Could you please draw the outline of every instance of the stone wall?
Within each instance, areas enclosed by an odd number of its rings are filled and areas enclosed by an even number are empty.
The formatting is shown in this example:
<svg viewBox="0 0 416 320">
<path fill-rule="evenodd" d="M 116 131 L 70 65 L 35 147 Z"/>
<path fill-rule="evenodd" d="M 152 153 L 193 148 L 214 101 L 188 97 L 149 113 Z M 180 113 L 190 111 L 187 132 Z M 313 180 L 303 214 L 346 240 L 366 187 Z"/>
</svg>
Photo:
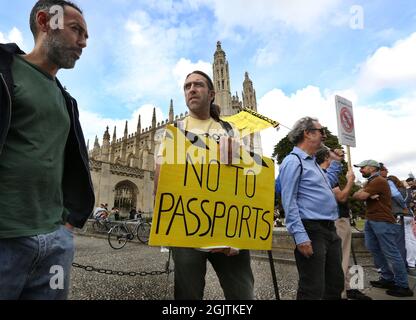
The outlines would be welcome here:
<svg viewBox="0 0 416 320">
<path fill-rule="evenodd" d="M 279 252 L 283 253 L 292 254 L 295 246 L 294 241 L 292 237 L 285 228 L 274 228 L 273 235 L 273 242 L 272 247 L 274 252 L 278 253 Z M 355 252 L 357 256 L 370 256 L 369 251 L 365 248 L 364 239 L 364 233 L 357 232 L 353 232 L 352 237 L 352 243 Z"/>
</svg>

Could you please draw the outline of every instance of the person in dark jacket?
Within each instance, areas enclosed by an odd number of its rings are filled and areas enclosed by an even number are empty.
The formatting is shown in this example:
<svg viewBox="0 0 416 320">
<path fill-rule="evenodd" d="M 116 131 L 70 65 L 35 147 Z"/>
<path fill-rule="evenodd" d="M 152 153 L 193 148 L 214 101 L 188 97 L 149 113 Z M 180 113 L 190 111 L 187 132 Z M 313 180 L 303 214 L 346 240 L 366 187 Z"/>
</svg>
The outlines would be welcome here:
<svg viewBox="0 0 416 320">
<path fill-rule="evenodd" d="M 407 256 L 405 238 L 405 231 L 404 216 L 407 216 L 409 214 L 409 210 L 406 204 L 406 200 L 407 193 L 406 188 L 402 182 L 397 177 L 393 175 L 389 175 L 387 178 L 389 185 L 393 183 L 398 193 L 396 197 L 393 197 L 393 191 L 391 186 L 390 186 L 392 193 L 392 212 L 400 224 L 400 231 L 397 235 L 397 244 L 401 255 L 407 268 Z"/>
<path fill-rule="evenodd" d="M 94 197 L 88 162 L 88 155 L 78 116 L 77 103 L 62 86 L 56 77 L 60 68 L 71 69 L 80 57 L 88 36 L 86 23 L 80 9 L 72 2 L 61 0 L 41 0 L 36 2 L 30 14 L 30 27 L 35 40 L 35 45 L 32 51 L 26 55 L 16 44 L 0 44 L 0 254 L 0 299 L 66 299 L 69 289 L 70 272 L 74 253 L 72 228 L 82 227 L 93 209 Z"/>
<path fill-rule="evenodd" d="M 137 213 L 137 212 L 135 207 L 134 207 L 130 210 L 129 215 L 129 219 L 131 220 L 136 219 Z"/>
</svg>

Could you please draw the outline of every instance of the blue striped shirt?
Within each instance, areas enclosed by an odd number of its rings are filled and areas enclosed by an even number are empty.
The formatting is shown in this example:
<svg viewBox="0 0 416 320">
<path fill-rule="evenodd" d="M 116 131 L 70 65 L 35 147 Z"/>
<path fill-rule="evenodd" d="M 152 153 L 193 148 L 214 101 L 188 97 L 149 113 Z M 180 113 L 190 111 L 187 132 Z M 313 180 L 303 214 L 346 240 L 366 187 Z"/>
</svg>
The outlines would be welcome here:
<svg viewBox="0 0 416 320">
<path fill-rule="evenodd" d="M 296 244 L 302 243 L 310 240 L 303 226 L 301 219 L 327 220 L 336 220 L 338 217 L 338 206 L 334 195 L 332 189 L 338 182 L 338 176 L 342 169 L 340 161 L 332 161 L 326 173 L 322 170 L 316 162 L 314 157 L 309 155 L 299 148 L 295 146 L 292 151 L 302 159 L 303 172 L 300 177 L 301 167 L 299 159 L 294 154 L 289 154 L 282 162 L 279 172 L 282 191 L 282 202 L 286 217 L 285 221 L 288 232 L 294 236 Z"/>
</svg>

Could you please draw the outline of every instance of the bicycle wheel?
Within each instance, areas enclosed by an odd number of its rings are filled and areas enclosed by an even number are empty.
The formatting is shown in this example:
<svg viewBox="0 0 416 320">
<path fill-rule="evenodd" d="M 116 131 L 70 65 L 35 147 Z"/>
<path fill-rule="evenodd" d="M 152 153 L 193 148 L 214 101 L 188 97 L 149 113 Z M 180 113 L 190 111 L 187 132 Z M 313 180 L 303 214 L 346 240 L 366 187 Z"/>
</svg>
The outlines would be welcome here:
<svg viewBox="0 0 416 320">
<path fill-rule="evenodd" d="M 123 226 L 115 225 L 117 226 L 112 227 L 109 232 L 108 235 L 108 241 L 110 246 L 114 249 L 120 249 L 124 247 L 127 242 L 129 233 L 127 232 Z"/>
<path fill-rule="evenodd" d="M 140 224 L 137 229 L 137 236 L 140 241 L 145 244 L 147 244 L 149 239 L 151 226 L 150 225 L 149 223 L 145 222 L 144 222 Z"/>
</svg>

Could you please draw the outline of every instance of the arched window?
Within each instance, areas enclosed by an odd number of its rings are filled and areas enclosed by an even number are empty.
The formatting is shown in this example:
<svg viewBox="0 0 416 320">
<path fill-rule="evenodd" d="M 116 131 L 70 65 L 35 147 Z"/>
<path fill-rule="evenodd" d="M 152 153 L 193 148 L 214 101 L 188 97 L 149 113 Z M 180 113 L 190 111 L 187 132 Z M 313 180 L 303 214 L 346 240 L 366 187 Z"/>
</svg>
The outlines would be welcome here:
<svg viewBox="0 0 416 320">
<path fill-rule="evenodd" d="M 132 207 L 137 207 L 137 198 L 138 190 L 137 186 L 133 183 L 127 180 L 120 182 L 115 186 L 115 194 L 114 207 L 118 207 L 122 213 L 128 213 Z"/>
<path fill-rule="evenodd" d="M 132 159 L 134 159 L 134 155 L 131 153 L 127 156 L 126 165 L 131 167 L 133 166 L 133 162 Z"/>
</svg>

